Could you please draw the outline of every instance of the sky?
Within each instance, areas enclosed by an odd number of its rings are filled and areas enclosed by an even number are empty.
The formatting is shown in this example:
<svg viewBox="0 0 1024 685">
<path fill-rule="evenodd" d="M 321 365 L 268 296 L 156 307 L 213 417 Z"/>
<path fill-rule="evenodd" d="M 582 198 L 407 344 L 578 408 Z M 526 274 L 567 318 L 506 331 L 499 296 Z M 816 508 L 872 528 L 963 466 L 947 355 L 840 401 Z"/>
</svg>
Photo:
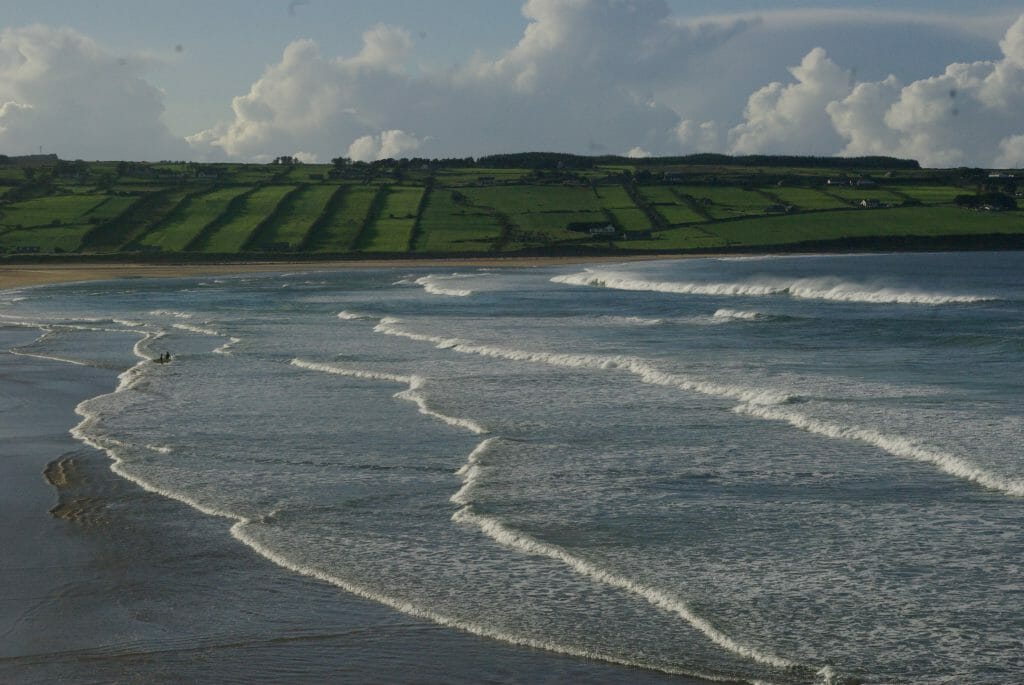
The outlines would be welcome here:
<svg viewBox="0 0 1024 685">
<path fill-rule="evenodd" d="M 52 152 L 66 159 L 265 161 L 287 154 L 309 162 L 327 162 L 338 156 L 367 160 L 395 157 L 460 157 L 535 150 L 645 157 L 707 152 L 738 154 L 889 155 L 916 159 L 928 167 L 974 166 L 1012 168 L 1024 164 L 1024 0 L 905 0 L 842 2 L 775 0 L 170 0 L 34 0 L 0 7 L 0 154 Z"/>
</svg>

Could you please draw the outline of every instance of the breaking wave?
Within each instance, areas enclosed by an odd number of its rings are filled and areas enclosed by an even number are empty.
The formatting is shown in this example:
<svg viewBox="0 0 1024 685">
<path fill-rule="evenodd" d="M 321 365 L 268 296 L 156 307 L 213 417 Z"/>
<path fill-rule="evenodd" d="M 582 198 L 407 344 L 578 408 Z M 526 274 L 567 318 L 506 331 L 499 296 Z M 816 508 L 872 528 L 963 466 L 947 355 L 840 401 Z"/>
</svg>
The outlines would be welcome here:
<svg viewBox="0 0 1024 685">
<path fill-rule="evenodd" d="M 977 303 L 994 299 L 986 296 L 934 293 L 883 286 L 876 287 L 826 278 L 811 278 L 788 280 L 780 279 L 727 283 L 663 282 L 649 281 L 618 274 L 588 270 L 582 273 L 554 276 L 550 282 L 571 285 L 601 287 L 619 290 L 719 296 L 787 296 L 803 299 L 880 304 L 907 304 L 930 305 Z"/>
<path fill-rule="evenodd" d="M 406 376 L 355 369 L 328 363 L 312 362 L 300 359 L 292 359 L 290 363 L 298 368 L 363 379 L 385 381 L 409 385 L 408 389 L 395 394 L 396 398 L 411 402 L 416 405 L 421 414 L 437 419 L 451 426 L 462 428 L 477 434 L 484 434 L 488 432 L 486 428 L 469 419 L 447 415 L 437 411 L 429 406 L 424 396 L 419 392 L 425 383 L 425 379 L 417 375 Z"/>
<path fill-rule="evenodd" d="M 380 320 L 374 330 L 380 333 L 433 344 L 440 349 L 449 349 L 461 353 L 517 361 L 539 363 L 566 368 L 609 370 L 620 370 L 638 376 L 643 382 L 655 385 L 674 387 L 682 390 L 755 404 L 783 404 L 799 401 L 799 397 L 787 393 L 769 389 L 755 389 L 709 382 L 662 371 L 649 362 L 635 357 L 536 352 L 490 345 L 483 345 L 455 338 L 446 338 L 407 331 L 403 328 L 399 319 L 387 317 Z"/>
<path fill-rule="evenodd" d="M 737 320 L 750 321 L 764 318 L 764 315 L 755 311 L 746 311 L 723 308 L 715 311 L 713 315 L 713 319 L 726 321 L 731 320 Z"/>
<path fill-rule="evenodd" d="M 768 420 L 784 422 L 801 430 L 831 438 L 861 442 L 878 448 L 894 456 L 931 464 L 944 473 L 975 483 L 989 489 L 1013 496 L 1024 497 L 1024 482 L 996 474 L 979 467 L 960 457 L 924 447 L 914 440 L 900 436 L 887 435 L 873 429 L 842 425 L 813 418 L 800 413 L 775 407 L 755 406 L 751 404 L 743 404 L 734 408 L 734 412 Z"/>
</svg>

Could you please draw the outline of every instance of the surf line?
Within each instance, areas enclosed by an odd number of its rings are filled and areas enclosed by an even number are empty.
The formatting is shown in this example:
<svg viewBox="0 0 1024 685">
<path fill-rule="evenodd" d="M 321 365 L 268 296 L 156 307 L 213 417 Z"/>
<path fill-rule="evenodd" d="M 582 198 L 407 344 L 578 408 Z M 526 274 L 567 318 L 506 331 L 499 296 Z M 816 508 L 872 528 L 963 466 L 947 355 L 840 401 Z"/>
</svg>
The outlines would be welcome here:
<svg viewBox="0 0 1024 685">
<path fill-rule="evenodd" d="M 741 404 L 733 408 L 733 412 L 761 419 L 785 422 L 793 427 L 834 439 L 853 440 L 869 444 L 893 456 L 931 464 L 945 473 L 1010 496 L 1024 497 L 1024 482 L 1013 480 L 988 472 L 959 457 L 928 450 L 903 437 L 886 435 L 861 428 L 840 426 L 816 420 L 797 412 L 779 408 L 798 401 L 799 397 L 771 390 L 758 390 L 699 381 L 660 371 L 644 360 L 631 357 L 535 352 L 477 344 L 470 341 L 411 332 L 404 329 L 399 319 L 386 317 L 380 319 L 374 331 L 380 333 L 433 344 L 440 349 L 449 349 L 460 353 L 569 368 L 618 369 L 637 375 L 643 382 L 677 388 L 720 398 L 739 400 Z"/>
<path fill-rule="evenodd" d="M 494 436 L 484 440 L 469 454 L 466 463 L 455 473 L 463 479 L 461 488 L 451 496 L 450 501 L 460 507 L 452 516 L 453 522 L 473 525 L 500 545 L 527 554 L 541 555 L 566 565 L 573 571 L 601 584 L 622 590 L 641 598 L 657 608 L 677 615 L 719 647 L 760 664 L 789 671 L 811 669 L 807 666 L 740 643 L 714 626 L 711 622 L 694 612 L 684 600 L 604 569 L 557 546 L 541 541 L 509 527 L 492 517 L 474 512 L 471 494 L 481 474 L 479 461 L 501 438 Z M 450 425 L 460 425 L 482 434 L 487 431 L 474 422 L 439 414 L 428 409 L 415 390 L 423 385 L 415 383 L 417 377 L 367 372 L 333 365 L 293 359 L 291 363 L 302 368 L 362 378 L 408 383 L 411 389 L 394 397 L 414 401 L 419 404 L 421 413 L 441 419 Z"/>
<path fill-rule="evenodd" d="M 503 546 L 528 554 L 544 556 L 563 563 L 573 571 L 601 584 L 625 591 L 641 598 L 657 608 L 676 615 L 704 635 L 714 644 L 728 651 L 760 664 L 789 671 L 814 671 L 807 666 L 740 643 L 714 626 L 711 622 L 694 612 L 684 600 L 616 573 L 606 570 L 559 547 L 539 540 L 509 527 L 493 517 L 480 514 L 474 511 L 471 493 L 481 472 L 479 461 L 501 438 L 493 436 L 481 442 L 469 456 L 465 465 L 455 473 L 463 478 L 463 485 L 449 500 L 461 507 L 451 516 L 454 522 L 474 525 L 493 540 Z M 821 671 L 815 671 L 820 675 L 826 675 Z"/>
<path fill-rule="evenodd" d="M 599 582 L 639 595 L 657 607 L 677 613 L 721 647 L 766 665 L 789 670 L 804 668 L 794 662 L 765 654 L 737 643 L 691 611 L 679 600 L 668 597 L 660 592 L 606 572 L 553 546 L 512 530 L 497 521 L 473 512 L 470 494 L 480 475 L 479 459 L 501 438 L 492 435 L 479 443 L 456 474 L 462 478 L 462 486 L 449 500 L 460 507 L 452 516 L 452 521 L 474 525 L 501 546 L 530 554 L 539 554 L 568 565 L 570 569 Z M 503 633 L 482 625 L 457 621 L 407 602 L 396 599 L 321 571 L 298 565 L 270 549 L 263 547 L 253 536 L 245 534 L 245 528 L 253 521 L 241 520 L 230 529 L 232 535 L 279 565 L 301 574 L 327 581 L 351 592 L 407 613 L 444 625 L 515 644 L 618 664 L 657 670 L 668 673 L 732 682 L 736 679 L 654 665 L 611 655 L 595 653 L 564 645 Z M 424 381 L 420 377 L 362 370 L 329 363 L 315 362 L 295 358 L 290 361 L 290 365 L 308 370 L 362 379 L 407 384 L 410 389 L 396 393 L 393 397 L 415 403 L 422 414 L 477 434 L 487 434 L 487 429 L 471 420 L 447 415 L 431 410 L 417 390 L 423 387 Z"/>
</svg>

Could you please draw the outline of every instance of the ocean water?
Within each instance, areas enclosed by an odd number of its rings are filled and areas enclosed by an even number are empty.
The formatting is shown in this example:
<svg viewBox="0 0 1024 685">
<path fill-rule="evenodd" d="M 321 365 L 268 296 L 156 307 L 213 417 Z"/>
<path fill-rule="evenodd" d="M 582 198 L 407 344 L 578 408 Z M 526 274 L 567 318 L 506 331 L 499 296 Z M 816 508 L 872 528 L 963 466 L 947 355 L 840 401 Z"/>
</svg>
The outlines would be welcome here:
<svg viewBox="0 0 1024 685">
<path fill-rule="evenodd" d="M 513 645 L 710 680 L 776 683 L 1015 683 L 1024 671 L 1024 259 L 1019 252 L 707 259 L 508 269 L 381 269 L 64 285 L 0 293 L 0 326 L 35 328 L 40 335 L 12 352 L 121 371 L 117 389 L 79 404 L 75 438 L 106 453 L 115 473 L 147 490 L 177 500 L 220 522 L 224 545 L 246 545 L 279 566 L 416 618 Z M 150 361 L 168 350 L 171 364 Z"/>
</svg>

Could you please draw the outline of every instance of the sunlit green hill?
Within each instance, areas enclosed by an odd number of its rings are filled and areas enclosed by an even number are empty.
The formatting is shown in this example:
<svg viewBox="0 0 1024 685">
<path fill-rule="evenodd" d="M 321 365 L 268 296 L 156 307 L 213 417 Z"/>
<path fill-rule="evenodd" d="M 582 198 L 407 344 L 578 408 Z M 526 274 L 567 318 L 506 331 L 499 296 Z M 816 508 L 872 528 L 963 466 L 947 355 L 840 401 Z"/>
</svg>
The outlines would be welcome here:
<svg viewBox="0 0 1024 685">
<path fill-rule="evenodd" d="M 1016 208 L 1020 195 L 1013 173 L 974 169 L 922 170 L 915 162 L 885 158 L 726 157 L 715 155 L 637 160 L 538 153 L 455 160 L 409 159 L 362 163 L 337 158 L 332 165 L 306 165 L 284 157 L 267 165 L 59 161 L 50 157 L 28 163 L 0 157 L 0 252 L 6 255 L 177 256 L 183 259 L 213 258 L 490 255 L 789 249 L 1024 246 L 1024 212 Z"/>
</svg>

